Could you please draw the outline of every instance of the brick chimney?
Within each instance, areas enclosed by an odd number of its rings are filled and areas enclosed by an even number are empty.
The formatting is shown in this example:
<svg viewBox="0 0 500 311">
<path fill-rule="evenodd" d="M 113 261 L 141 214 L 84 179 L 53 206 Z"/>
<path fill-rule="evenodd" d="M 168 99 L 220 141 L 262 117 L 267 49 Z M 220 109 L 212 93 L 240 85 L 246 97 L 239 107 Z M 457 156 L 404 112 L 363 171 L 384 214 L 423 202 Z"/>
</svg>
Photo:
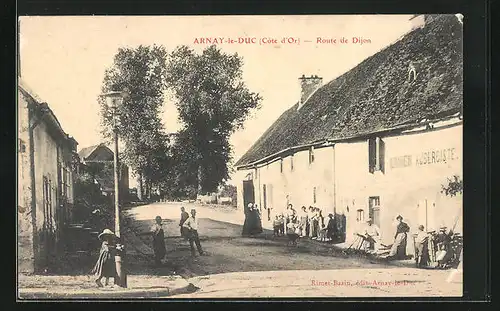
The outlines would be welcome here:
<svg viewBox="0 0 500 311">
<path fill-rule="evenodd" d="M 299 78 L 301 87 L 301 95 L 298 108 L 299 109 L 302 107 L 313 93 L 322 86 L 322 84 L 323 78 L 320 77 L 316 75 L 312 75 L 309 77 L 304 76 L 306 75 L 301 75 L 303 76 Z"/>
</svg>

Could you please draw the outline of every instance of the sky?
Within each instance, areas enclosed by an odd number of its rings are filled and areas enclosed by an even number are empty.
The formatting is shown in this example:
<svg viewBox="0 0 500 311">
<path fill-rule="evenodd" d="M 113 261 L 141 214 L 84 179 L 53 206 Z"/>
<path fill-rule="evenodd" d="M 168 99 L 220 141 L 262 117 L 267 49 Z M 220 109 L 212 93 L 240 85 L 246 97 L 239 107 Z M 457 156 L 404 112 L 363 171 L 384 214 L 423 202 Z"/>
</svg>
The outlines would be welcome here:
<svg viewBox="0 0 500 311">
<path fill-rule="evenodd" d="M 238 53 L 243 59 L 243 78 L 250 91 L 259 93 L 263 98 L 260 110 L 252 112 L 242 129 L 231 136 L 235 163 L 282 113 L 296 103 L 300 97 L 299 76 L 318 75 L 326 83 L 344 73 L 410 31 L 412 26 L 411 15 L 304 15 L 299 16 L 94 16 L 20 17 L 20 32 L 21 76 L 30 88 L 51 107 L 66 132 L 78 141 L 80 149 L 101 142 L 99 107 L 97 101 L 105 69 L 112 65 L 113 58 L 120 47 L 133 47 L 155 44 L 165 46 L 168 52 L 180 45 L 188 45 L 199 53 L 210 44 L 195 43 L 202 38 L 224 38 L 224 42 L 217 46 L 226 53 Z M 176 109 L 172 102 L 165 102 L 163 113 L 164 126 L 167 132 L 176 132 L 179 128 Z M 255 38 L 256 44 L 237 43 L 238 38 Z M 294 38 L 298 43 L 281 43 L 282 38 Z M 365 44 L 352 43 L 353 37 L 362 38 Z M 325 42 L 329 39 L 337 39 L 336 43 L 319 43 L 318 38 Z M 342 44 L 338 41 L 344 36 L 349 43 Z M 233 43 L 226 42 L 229 38 L 237 42 Z M 263 39 L 266 43 L 260 44 Z"/>
</svg>

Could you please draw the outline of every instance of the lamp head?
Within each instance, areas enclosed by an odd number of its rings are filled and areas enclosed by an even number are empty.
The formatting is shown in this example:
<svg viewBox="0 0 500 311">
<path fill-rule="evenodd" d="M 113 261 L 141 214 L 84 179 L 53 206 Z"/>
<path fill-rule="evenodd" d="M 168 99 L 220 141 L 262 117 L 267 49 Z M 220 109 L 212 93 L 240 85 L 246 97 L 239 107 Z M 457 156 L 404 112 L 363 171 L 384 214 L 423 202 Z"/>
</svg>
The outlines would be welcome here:
<svg viewBox="0 0 500 311">
<path fill-rule="evenodd" d="M 115 109 L 121 105 L 125 96 L 125 93 L 120 91 L 112 91 L 100 95 L 100 97 L 104 97 L 106 101 L 107 106 L 110 108 L 114 110 Z"/>
</svg>

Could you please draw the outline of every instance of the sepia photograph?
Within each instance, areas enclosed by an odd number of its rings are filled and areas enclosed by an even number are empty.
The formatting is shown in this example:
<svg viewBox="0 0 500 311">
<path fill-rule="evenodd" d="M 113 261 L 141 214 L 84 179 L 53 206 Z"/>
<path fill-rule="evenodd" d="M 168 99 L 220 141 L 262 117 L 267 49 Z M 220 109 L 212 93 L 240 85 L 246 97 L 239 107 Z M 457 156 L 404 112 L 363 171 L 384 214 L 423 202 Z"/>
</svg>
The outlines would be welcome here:
<svg viewBox="0 0 500 311">
<path fill-rule="evenodd" d="M 318 15 L 287 15 L 97 16 L 23 16 L 18 19 L 17 92 L 17 301 L 103 299 L 325 298 L 463 297 L 463 25 L 465 17 L 459 14 Z"/>
</svg>

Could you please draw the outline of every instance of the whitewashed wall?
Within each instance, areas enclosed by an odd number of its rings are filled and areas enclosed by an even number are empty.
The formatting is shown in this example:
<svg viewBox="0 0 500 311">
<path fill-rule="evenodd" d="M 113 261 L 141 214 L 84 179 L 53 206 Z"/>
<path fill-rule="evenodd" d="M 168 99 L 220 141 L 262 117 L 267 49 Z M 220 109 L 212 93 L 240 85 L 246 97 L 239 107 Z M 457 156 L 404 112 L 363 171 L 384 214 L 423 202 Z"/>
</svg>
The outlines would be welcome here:
<svg viewBox="0 0 500 311">
<path fill-rule="evenodd" d="M 365 220 L 369 215 L 369 197 L 376 196 L 380 197 L 380 224 L 383 241 L 387 244 L 393 243 L 395 218 L 398 214 L 402 215 L 413 231 L 421 224 L 435 230 L 442 225 L 452 228 L 458 216 L 462 215 L 462 197 L 449 198 L 441 193 L 441 186 L 446 183 L 447 178 L 456 174 L 462 177 L 462 125 L 454 126 L 381 138 L 385 145 L 385 171 L 370 173 L 368 163 L 369 154 L 367 140 L 338 143 L 334 146 L 314 149 L 315 161 L 309 165 L 309 150 L 296 152 L 293 157 L 294 167 L 291 171 L 291 156 L 283 158 L 283 172 L 280 172 L 280 161 L 278 160 L 253 170 L 241 171 L 241 177 L 253 171 L 256 201 L 263 208 L 262 186 L 266 184 L 268 203 L 274 213 L 283 211 L 288 201 L 297 207 L 314 205 L 323 209 L 325 216 L 330 212 L 345 213 L 347 224 L 347 242 L 353 241 L 355 231 L 365 222 L 357 220 L 357 209 L 363 209 Z M 435 160 L 427 164 L 417 164 L 415 160 L 425 152 L 431 152 L 445 149 L 449 156 L 446 161 Z M 391 165 L 398 158 L 406 156 L 413 159 L 405 165 Z M 238 189 L 238 207 L 242 206 L 242 181 Z M 462 232 L 462 221 L 460 216 L 456 225 L 455 232 Z M 408 245 L 408 253 L 413 253 L 413 245 L 410 238 Z M 313 203 L 313 191 L 316 187 L 316 204 Z M 427 203 L 427 218 L 424 212 Z"/>
</svg>

